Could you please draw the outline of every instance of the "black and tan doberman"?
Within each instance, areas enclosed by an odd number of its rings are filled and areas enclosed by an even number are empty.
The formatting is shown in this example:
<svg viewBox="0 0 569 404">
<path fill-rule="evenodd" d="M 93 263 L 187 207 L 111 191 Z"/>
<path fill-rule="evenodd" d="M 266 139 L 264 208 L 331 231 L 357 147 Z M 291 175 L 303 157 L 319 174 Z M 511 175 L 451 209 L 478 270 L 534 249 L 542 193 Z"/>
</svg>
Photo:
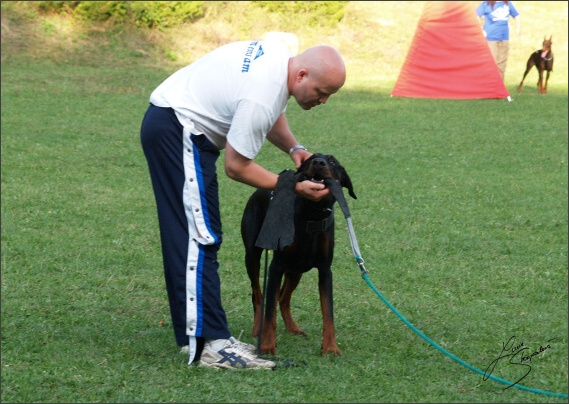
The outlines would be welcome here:
<svg viewBox="0 0 569 404">
<path fill-rule="evenodd" d="M 262 293 L 259 278 L 263 248 L 258 247 L 262 227 L 267 216 L 273 217 L 270 227 L 278 227 L 286 225 L 286 220 L 291 221 L 290 244 L 274 250 L 272 259 L 269 267 L 261 335 L 258 349 L 261 354 L 276 355 L 276 308 L 278 304 L 287 332 L 294 335 L 306 335 L 293 319 L 290 306 L 291 296 L 304 273 L 315 267 L 318 271 L 318 284 L 323 322 L 322 355 L 331 354 L 340 356 L 341 352 L 336 342 L 333 315 L 333 287 L 331 266 L 333 261 L 334 241 L 334 205 L 336 200 L 331 193 L 322 200 L 315 202 L 294 194 L 293 190 L 289 191 L 289 201 L 281 201 L 280 208 L 284 212 L 273 212 L 267 215 L 273 197 L 272 191 L 256 190 L 248 201 L 242 219 L 241 228 L 244 245 L 247 271 L 251 282 L 254 313 L 253 335 L 258 336 L 261 327 Z M 351 180 L 346 171 L 332 155 L 314 154 L 302 164 L 294 176 L 292 188 L 297 181 L 309 180 L 320 182 L 332 178 L 346 188 L 352 198 L 356 199 Z M 286 209 L 290 210 L 287 217 Z"/>
<path fill-rule="evenodd" d="M 535 66 L 538 71 L 539 76 L 537 85 L 539 93 L 546 94 L 547 92 L 548 79 L 553 68 L 554 56 L 551 49 L 552 45 L 552 34 L 549 39 L 544 38 L 541 49 L 539 49 L 532 53 L 528 59 L 525 72 L 517 90 L 519 94 L 522 90 L 524 81 L 531 68 Z M 546 72 L 545 83 L 543 78 L 544 70 Z"/>
</svg>

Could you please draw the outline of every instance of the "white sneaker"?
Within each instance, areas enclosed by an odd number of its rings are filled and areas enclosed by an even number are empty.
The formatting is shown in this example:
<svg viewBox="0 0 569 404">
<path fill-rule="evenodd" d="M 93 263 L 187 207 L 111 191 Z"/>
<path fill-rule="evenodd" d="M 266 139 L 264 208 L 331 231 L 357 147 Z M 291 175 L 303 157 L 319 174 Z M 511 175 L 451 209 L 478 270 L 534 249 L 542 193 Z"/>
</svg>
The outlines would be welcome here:
<svg viewBox="0 0 569 404">
<path fill-rule="evenodd" d="M 257 349 L 255 345 L 249 344 L 239 340 L 233 337 L 230 337 L 229 340 L 232 343 L 242 347 L 244 349 L 252 353 L 256 353 Z"/>
<path fill-rule="evenodd" d="M 252 353 L 244 347 L 243 343 L 232 338 L 227 340 L 221 349 L 215 350 L 212 346 L 213 341 L 205 343 L 200 360 L 200 365 L 208 367 L 234 369 L 272 369 L 276 367 L 275 363 L 269 360 L 265 360 Z"/>
<path fill-rule="evenodd" d="M 238 340 L 233 337 L 230 337 L 229 340 L 234 344 L 240 345 L 243 348 L 251 352 L 252 353 L 256 353 L 257 349 L 255 345 L 249 344 Z M 189 345 L 185 345 L 180 348 L 180 354 L 183 354 L 188 355 L 189 353 Z"/>
</svg>

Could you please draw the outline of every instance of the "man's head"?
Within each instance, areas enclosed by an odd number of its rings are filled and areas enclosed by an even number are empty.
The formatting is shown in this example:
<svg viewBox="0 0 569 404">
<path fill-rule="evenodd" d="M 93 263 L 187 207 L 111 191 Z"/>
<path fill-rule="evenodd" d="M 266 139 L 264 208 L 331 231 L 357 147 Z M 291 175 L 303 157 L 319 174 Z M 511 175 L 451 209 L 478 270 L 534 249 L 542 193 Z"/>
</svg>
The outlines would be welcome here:
<svg viewBox="0 0 569 404">
<path fill-rule="evenodd" d="M 329 96 L 337 92 L 344 84 L 346 77 L 345 65 L 339 53 L 335 48 L 325 45 L 320 45 L 308 49 L 289 60 L 288 77 L 288 86 L 289 94 L 293 96 L 297 102 L 303 109 L 308 110 L 315 106 L 326 103 Z"/>
</svg>

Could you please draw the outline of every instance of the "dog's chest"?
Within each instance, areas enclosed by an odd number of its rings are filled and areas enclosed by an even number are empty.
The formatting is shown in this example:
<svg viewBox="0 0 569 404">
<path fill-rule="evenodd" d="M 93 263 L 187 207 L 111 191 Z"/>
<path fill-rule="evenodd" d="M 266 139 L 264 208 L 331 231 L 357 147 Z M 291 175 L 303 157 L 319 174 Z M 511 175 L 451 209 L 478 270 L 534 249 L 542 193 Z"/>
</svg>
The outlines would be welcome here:
<svg viewBox="0 0 569 404">
<path fill-rule="evenodd" d="M 283 266 L 286 271 L 300 272 L 304 273 L 314 268 L 322 268 L 331 266 L 333 254 L 333 233 L 329 231 L 324 232 L 316 232 L 310 233 L 304 232 L 296 235 L 293 243 L 281 252 L 275 251 L 274 259 L 278 264 Z"/>
</svg>

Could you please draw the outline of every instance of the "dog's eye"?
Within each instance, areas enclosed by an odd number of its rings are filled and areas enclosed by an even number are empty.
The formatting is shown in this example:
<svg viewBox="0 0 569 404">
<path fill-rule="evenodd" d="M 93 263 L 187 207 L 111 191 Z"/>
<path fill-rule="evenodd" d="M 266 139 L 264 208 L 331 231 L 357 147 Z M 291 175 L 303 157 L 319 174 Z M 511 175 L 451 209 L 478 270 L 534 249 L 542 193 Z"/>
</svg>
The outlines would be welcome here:
<svg viewBox="0 0 569 404">
<path fill-rule="evenodd" d="M 336 162 L 334 160 L 330 159 L 329 158 L 328 162 L 331 166 L 335 166 L 336 164 Z"/>
</svg>

